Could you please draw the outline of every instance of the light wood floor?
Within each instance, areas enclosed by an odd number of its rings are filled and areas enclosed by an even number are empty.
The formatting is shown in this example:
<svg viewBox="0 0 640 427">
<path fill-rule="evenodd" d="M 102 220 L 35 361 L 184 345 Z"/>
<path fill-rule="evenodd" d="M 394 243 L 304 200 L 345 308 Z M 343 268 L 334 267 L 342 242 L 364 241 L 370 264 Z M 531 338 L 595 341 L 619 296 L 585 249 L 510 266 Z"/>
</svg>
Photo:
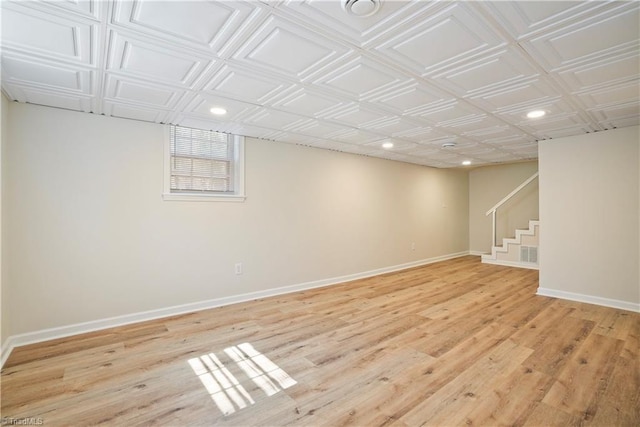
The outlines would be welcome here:
<svg viewBox="0 0 640 427">
<path fill-rule="evenodd" d="M 256 301 L 16 348 L 1 373 L 2 417 L 40 419 L 45 426 L 117 425 L 328 426 L 457 426 L 461 425 L 594 426 L 640 426 L 640 314 L 537 296 L 538 275 L 536 271 L 481 264 L 476 256 L 462 258 L 330 287 Z"/>
</svg>

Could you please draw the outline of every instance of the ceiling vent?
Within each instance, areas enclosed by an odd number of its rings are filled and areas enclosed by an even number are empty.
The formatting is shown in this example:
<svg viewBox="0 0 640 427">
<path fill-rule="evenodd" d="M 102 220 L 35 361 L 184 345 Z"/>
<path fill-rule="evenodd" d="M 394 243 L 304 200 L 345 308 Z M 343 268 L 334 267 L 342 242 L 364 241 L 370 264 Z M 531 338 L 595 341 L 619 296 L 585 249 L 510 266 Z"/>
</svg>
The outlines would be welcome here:
<svg viewBox="0 0 640 427">
<path fill-rule="evenodd" d="M 371 16 L 376 13 L 379 9 L 381 0 L 344 0 L 342 4 L 345 11 L 350 15 L 357 17 L 367 17 Z"/>
</svg>

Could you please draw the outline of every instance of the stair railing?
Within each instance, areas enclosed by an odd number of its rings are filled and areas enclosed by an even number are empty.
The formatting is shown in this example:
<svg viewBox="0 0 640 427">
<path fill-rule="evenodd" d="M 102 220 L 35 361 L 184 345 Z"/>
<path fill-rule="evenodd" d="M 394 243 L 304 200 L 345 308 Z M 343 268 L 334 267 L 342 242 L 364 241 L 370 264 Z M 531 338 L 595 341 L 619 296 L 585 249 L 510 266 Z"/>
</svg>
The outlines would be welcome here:
<svg viewBox="0 0 640 427">
<path fill-rule="evenodd" d="M 486 212 L 486 216 L 492 214 L 492 247 L 496 246 L 496 229 L 497 215 L 496 215 L 498 208 L 499 208 L 530 183 L 537 178 L 539 173 L 536 172 L 501 200 L 489 210 Z"/>
</svg>

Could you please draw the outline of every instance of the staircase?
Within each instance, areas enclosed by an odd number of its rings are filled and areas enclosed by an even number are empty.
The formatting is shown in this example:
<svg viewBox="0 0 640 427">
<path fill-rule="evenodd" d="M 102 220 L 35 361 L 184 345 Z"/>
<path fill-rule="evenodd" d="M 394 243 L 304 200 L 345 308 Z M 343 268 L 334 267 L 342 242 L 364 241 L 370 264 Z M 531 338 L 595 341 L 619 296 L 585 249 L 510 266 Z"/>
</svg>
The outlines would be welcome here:
<svg viewBox="0 0 640 427">
<path fill-rule="evenodd" d="M 492 216 L 492 247 L 491 254 L 486 254 L 482 255 L 482 262 L 485 263 L 534 269 L 538 269 L 538 244 L 539 228 L 540 224 L 538 220 L 529 220 L 529 229 L 523 230 L 516 230 L 516 234 L 514 238 L 504 238 L 502 246 L 496 246 L 496 229 L 497 213 L 498 209 L 512 198 L 516 194 L 537 178 L 539 174 L 536 172 L 485 213 Z"/>
<path fill-rule="evenodd" d="M 504 238 L 501 246 L 493 246 L 490 254 L 486 254 L 482 255 L 482 262 L 484 263 L 525 268 L 534 269 L 538 269 L 538 254 L 539 226 L 540 224 L 538 220 L 529 220 L 529 229 L 522 229 L 516 230 L 515 238 Z"/>
</svg>

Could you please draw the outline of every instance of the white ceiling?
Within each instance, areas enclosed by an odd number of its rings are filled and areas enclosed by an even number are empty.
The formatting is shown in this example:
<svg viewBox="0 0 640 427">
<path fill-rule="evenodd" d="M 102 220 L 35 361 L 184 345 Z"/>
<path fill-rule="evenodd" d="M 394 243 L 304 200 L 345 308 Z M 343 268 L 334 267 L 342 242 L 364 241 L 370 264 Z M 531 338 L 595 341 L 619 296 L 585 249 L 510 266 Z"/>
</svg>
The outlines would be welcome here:
<svg viewBox="0 0 640 427">
<path fill-rule="evenodd" d="M 2 0 L 2 90 L 12 100 L 159 123 L 171 123 L 438 167 L 457 167 L 466 159 L 477 165 L 537 158 L 537 141 L 639 124 L 640 2 L 529 1 L 470 2 L 382 1 L 380 12 L 369 18 L 357 18 L 344 13 L 339 0 L 273 1 L 77 1 L 17 2 Z M 535 120 L 525 118 L 531 109 L 546 109 L 546 117 Z M 210 115 L 211 106 L 224 106 L 229 112 L 223 118 Z M 391 150 L 380 148 L 386 140 L 395 143 Z M 441 148 L 448 140 L 457 143 L 455 148 Z"/>
</svg>

